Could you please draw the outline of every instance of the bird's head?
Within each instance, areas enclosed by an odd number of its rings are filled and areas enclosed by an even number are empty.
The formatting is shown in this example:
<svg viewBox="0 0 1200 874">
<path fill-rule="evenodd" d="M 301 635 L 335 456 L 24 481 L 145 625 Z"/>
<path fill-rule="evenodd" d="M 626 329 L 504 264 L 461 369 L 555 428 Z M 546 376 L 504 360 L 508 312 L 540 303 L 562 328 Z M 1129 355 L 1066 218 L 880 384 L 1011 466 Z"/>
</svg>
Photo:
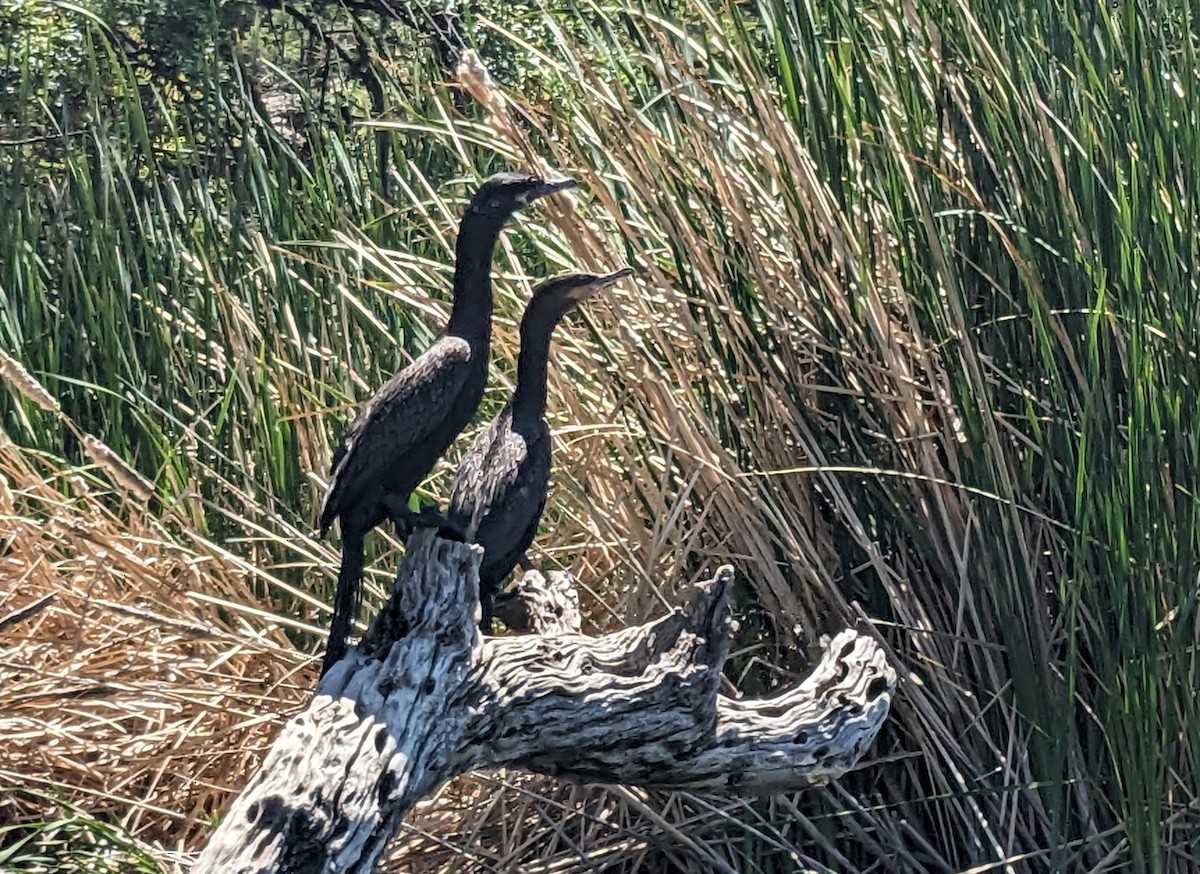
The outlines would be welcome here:
<svg viewBox="0 0 1200 874">
<path fill-rule="evenodd" d="M 474 215 L 506 219 L 520 208 L 535 200 L 557 192 L 575 187 L 578 183 L 570 177 L 555 181 L 548 181 L 533 175 L 511 172 L 502 172 L 494 175 L 484 182 L 476 192 L 466 212 Z"/>
<path fill-rule="evenodd" d="M 567 273 L 548 279 L 534 289 L 533 301 L 560 304 L 564 310 L 569 309 L 600 291 L 613 285 L 621 279 L 633 275 L 634 271 L 632 267 L 625 267 L 612 273 L 606 274 L 594 274 L 578 272 Z"/>
</svg>

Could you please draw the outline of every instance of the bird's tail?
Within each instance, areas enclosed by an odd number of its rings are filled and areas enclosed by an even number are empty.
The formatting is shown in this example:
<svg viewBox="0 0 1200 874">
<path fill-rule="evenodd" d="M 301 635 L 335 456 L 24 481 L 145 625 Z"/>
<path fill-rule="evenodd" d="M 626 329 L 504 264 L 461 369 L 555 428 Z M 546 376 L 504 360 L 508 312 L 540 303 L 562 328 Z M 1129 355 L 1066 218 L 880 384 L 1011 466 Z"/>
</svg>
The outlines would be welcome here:
<svg viewBox="0 0 1200 874">
<path fill-rule="evenodd" d="M 333 612 L 325 657 L 322 669 L 322 676 L 344 656 L 347 650 L 347 641 L 356 619 L 361 601 L 361 580 L 364 563 L 364 534 L 354 531 L 343 531 L 342 560 L 333 605 Z"/>
</svg>

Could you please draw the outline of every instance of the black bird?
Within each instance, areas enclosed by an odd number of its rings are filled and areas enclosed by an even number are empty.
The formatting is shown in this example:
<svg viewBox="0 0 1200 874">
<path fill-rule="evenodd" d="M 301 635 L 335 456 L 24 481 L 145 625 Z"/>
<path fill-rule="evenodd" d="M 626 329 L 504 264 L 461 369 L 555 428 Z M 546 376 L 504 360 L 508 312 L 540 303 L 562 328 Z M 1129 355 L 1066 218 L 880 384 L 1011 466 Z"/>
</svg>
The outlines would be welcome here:
<svg viewBox="0 0 1200 874">
<path fill-rule="evenodd" d="M 446 329 L 424 353 L 391 378 L 358 412 L 333 455 L 330 484 L 320 518 L 320 533 L 323 537 L 336 517 L 341 522 L 343 552 L 323 673 L 343 656 L 361 598 L 360 579 L 363 569 L 363 546 L 366 533 L 390 516 L 403 534 L 419 523 L 438 524 L 436 513 L 414 514 L 407 505 L 411 493 L 473 416 L 482 398 L 487 379 L 493 298 L 490 271 L 494 247 L 507 220 L 520 208 L 534 200 L 576 185 L 573 179 L 550 182 L 528 174 L 502 173 L 490 177 L 476 192 L 461 221 L 457 240 L 452 312 Z"/>
<path fill-rule="evenodd" d="M 536 289 L 522 319 L 516 385 L 512 398 L 488 428 L 476 438 L 458 467 L 452 484 L 448 513 L 450 523 L 485 550 L 480 569 L 481 629 L 490 634 L 494 599 L 502 583 L 533 541 L 545 504 L 551 464 L 550 435 L 544 419 L 547 389 L 547 369 L 552 332 L 561 318 L 583 300 L 634 272 L 629 267 L 607 275 L 572 273 L 547 280 Z"/>
</svg>

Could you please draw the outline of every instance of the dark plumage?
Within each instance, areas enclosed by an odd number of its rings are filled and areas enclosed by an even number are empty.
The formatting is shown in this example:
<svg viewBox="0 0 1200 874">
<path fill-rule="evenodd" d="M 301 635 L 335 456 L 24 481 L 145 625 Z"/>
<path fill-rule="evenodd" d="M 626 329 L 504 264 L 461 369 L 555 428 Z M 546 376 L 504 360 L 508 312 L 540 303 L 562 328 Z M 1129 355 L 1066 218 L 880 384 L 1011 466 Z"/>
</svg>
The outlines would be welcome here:
<svg viewBox="0 0 1200 874">
<path fill-rule="evenodd" d="M 506 576 L 520 560 L 534 538 L 545 503 L 551 464 L 550 436 L 544 417 L 547 388 L 547 368 L 551 337 L 558 320 L 581 301 L 633 272 L 629 267 L 605 276 L 575 273 L 552 278 L 538 287 L 523 316 L 516 386 L 512 398 L 488 428 L 473 443 L 457 469 L 451 489 L 448 519 L 485 551 L 480 570 L 481 628 L 490 633 L 494 598 Z"/>
<path fill-rule="evenodd" d="M 490 275 L 493 250 L 503 226 L 515 211 L 533 200 L 575 185 L 571 179 L 551 183 L 527 174 L 500 173 L 487 180 L 475 194 L 462 219 L 457 240 L 452 314 L 445 330 L 423 354 L 389 380 L 360 410 L 346 431 L 333 456 L 330 485 L 319 522 L 322 537 L 336 518 L 340 520 L 344 549 L 323 672 L 342 657 L 360 601 L 360 579 L 363 568 L 363 544 L 366 533 L 391 515 L 402 532 L 418 521 L 429 521 L 429 514 L 413 515 L 407 505 L 408 497 L 471 418 L 480 403 L 487 379 L 493 296 Z"/>
</svg>

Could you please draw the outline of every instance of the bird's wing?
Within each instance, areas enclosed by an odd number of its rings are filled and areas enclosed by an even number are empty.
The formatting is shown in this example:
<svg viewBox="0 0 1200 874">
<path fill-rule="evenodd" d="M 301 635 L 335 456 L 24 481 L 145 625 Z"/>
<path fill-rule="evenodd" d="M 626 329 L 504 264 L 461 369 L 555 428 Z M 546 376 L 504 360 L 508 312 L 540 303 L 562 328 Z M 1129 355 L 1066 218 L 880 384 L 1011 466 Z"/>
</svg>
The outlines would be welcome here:
<svg viewBox="0 0 1200 874">
<path fill-rule="evenodd" d="M 506 409 L 463 461 L 456 475 L 450 499 L 451 513 L 489 553 L 503 554 L 509 550 L 512 542 L 519 541 L 531 522 L 536 524 L 544 504 L 549 468 L 549 435 L 544 425 L 519 433 L 511 427 L 510 410 Z"/>
<path fill-rule="evenodd" d="M 536 537 L 541 518 L 545 507 L 547 495 L 544 489 L 539 494 L 527 496 L 533 511 L 529 516 L 523 529 L 514 528 L 504 531 L 504 536 L 495 535 L 490 538 L 504 543 L 497 543 L 494 548 L 489 545 L 481 571 L 481 589 L 497 590 L 504 577 L 517 565 Z"/>
<path fill-rule="evenodd" d="M 330 467 L 330 476 L 334 475 L 350 449 L 357 441 L 377 404 L 379 393 L 360 405 L 354 418 L 344 431 L 333 454 Z"/>
<path fill-rule="evenodd" d="M 523 483 L 522 473 L 530 456 L 531 446 L 527 438 L 512 428 L 512 406 L 506 406 L 488 428 L 477 438 L 459 464 L 453 481 L 449 503 L 449 513 L 473 536 L 483 520 L 491 513 L 507 511 L 520 501 Z"/>
<path fill-rule="evenodd" d="M 395 375 L 371 398 L 363 404 L 344 434 L 333 456 L 332 479 L 322 514 L 322 526 L 326 528 L 340 511 L 341 497 L 357 494 L 363 478 L 378 477 L 382 457 L 403 458 L 409 449 L 430 438 L 445 417 L 437 414 L 455 400 L 470 377 L 472 351 L 469 343 L 461 338 L 443 336 L 407 367 Z"/>
<path fill-rule="evenodd" d="M 520 442 L 523 447 L 523 458 L 513 464 L 514 451 L 501 449 L 497 456 L 510 460 L 496 465 L 507 474 L 495 478 L 499 485 L 488 494 L 489 504 L 478 514 L 479 522 L 474 540 L 486 549 L 480 569 L 480 596 L 490 602 L 502 582 L 534 540 L 546 501 L 550 462 L 549 435 L 543 424 L 536 432 L 528 431 L 524 438 L 514 433 L 507 442 Z"/>
</svg>

